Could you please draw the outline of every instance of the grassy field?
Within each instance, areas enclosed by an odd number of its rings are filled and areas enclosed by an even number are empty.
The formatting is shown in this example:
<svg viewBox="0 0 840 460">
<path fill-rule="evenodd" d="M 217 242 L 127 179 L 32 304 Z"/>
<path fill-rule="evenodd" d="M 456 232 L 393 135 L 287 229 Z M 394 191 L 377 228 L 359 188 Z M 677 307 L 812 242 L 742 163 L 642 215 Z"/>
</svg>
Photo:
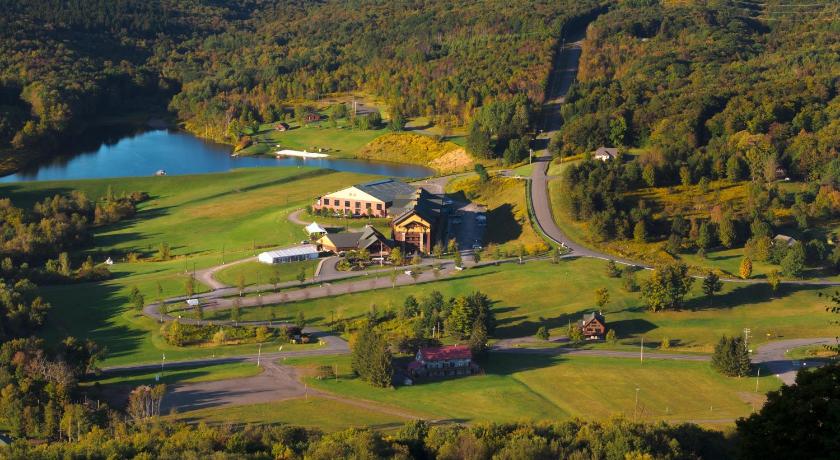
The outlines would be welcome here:
<svg viewBox="0 0 840 460">
<path fill-rule="evenodd" d="M 53 306 L 42 334 L 52 344 L 69 335 L 92 339 L 109 349 L 104 365 L 157 361 L 165 351 L 168 359 L 249 353 L 256 347 L 249 345 L 181 349 L 167 345 L 157 333 L 160 325 L 130 309 L 126 304 L 131 286 L 139 287 L 147 302 L 182 294 L 190 271 L 252 256 L 262 247 L 280 246 L 301 240 L 305 235 L 301 227 L 286 220 L 289 213 L 306 205 L 318 194 L 372 178 L 371 176 L 303 168 L 257 168 L 217 174 L 183 176 L 122 178 L 94 180 L 18 183 L 0 186 L 0 195 L 11 198 L 16 205 L 26 205 L 54 193 L 80 189 L 92 198 L 104 195 L 109 187 L 116 193 L 146 190 L 152 199 L 141 204 L 136 218 L 96 230 L 94 259 L 100 261 L 112 254 L 118 262 L 110 268 L 114 276 L 106 282 L 42 287 L 41 293 Z M 166 261 L 154 261 L 157 246 L 164 242 L 170 244 L 174 259 Z M 135 252 L 143 257 L 138 263 L 123 262 L 121 254 Z"/>
<path fill-rule="evenodd" d="M 315 397 L 309 397 L 268 403 L 204 409 L 168 416 L 170 420 L 192 423 L 202 422 L 210 424 L 244 423 L 269 425 L 284 424 L 312 428 L 327 432 L 339 431 L 351 427 L 369 427 L 375 429 L 389 429 L 401 426 L 406 419 L 334 400 Z"/>
<path fill-rule="evenodd" d="M 306 379 L 312 386 L 345 396 L 373 401 L 417 412 L 433 418 L 459 422 L 537 420 L 575 417 L 604 418 L 619 414 L 645 421 L 698 421 L 706 424 L 731 423 L 734 418 L 747 415 L 763 401 L 763 393 L 779 387 L 778 379 L 770 375 L 758 379 L 759 389 L 755 394 L 756 378 L 726 378 L 714 372 L 707 363 L 681 361 L 649 360 L 642 365 L 637 360 L 563 356 L 516 355 L 492 353 L 482 363 L 484 375 L 438 381 L 420 382 L 412 386 L 402 386 L 395 389 L 377 389 L 349 375 L 349 357 L 334 358 L 340 373 L 339 380 Z M 285 362 L 304 367 L 311 366 L 313 362 L 307 358 Z M 635 404 L 637 387 L 639 404 Z"/>
<path fill-rule="evenodd" d="M 361 149 L 372 140 L 388 132 L 384 129 L 370 130 L 360 130 L 349 127 L 346 122 L 342 120 L 337 127 L 332 127 L 325 121 L 307 124 L 301 127 L 295 122 L 290 123 L 290 129 L 284 132 L 276 131 L 273 124 L 265 124 L 261 126 L 259 134 L 254 137 L 257 141 L 251 146 L 238 152 L 241 155 L 272 154 L 276 151 L 281 149 L 304 150 L 316 153 L 319 149 L 335 158 L 354 158 Z"/>
<path fill-rule="evenodd" d="M 276 276 L 281 283 L 296 280 L 302 268 L 305 272 L 307 278 L 311 278 L 318 263 L 317 259 L 310 261 L 297 262 L 273 265 L 266 264 L 256 261 L 245 262 L 231 266 L 215 273 L 215 278 L 220 281 L 230 286 L 238 286 L 240 275 L 244 279 L 246 286 L 261 284 L 267 284 L 271 282 L 271 278 Z"/>
<path fill-rule="evenodd" d="M 83 382 L 82 385 L 90 385 L 97 383 L 104 385 L 129 385 L 134 386 L 159 383 L 171 384 L 180 383 L 193 383 L 255 376 L 263 372 L 261 368 L 250 362 L 242 362 L 193 367 L 164 368 L 163 372 L 159 369 L 152 371 L 109 373 L 97 379 Z M 156 376 L 161 377 L 156 381 Z"/>
<path fill-rule="evenodd" d="M 621 280 L 606 276 L 606 262 L 594 259 L 569 259 L 556 265 L 546 261 L 528 263 L 523 265 L 509 264 L 470 269 L 440 281 L 355 294 L 338 294 L 332 297 L 242 310 L 244 320 L 268 319 L 272 308 L 278 319 L 294 319 L 299 311 L 303 311 L 307 319 L 317 324 L 326 324 L 334 318 L 353 318 L 367 313 L 374 304 L 380 310 L 399 307 L 407 295 L 422 296 L 435 288 L 446 297 L 461 295 L 477 290 L 485 291 L 495 303 L 493 307 L 498 320 L 497 337 L 508 338 L 534 335 L 541 325 L 545 325 L 553 335 L 565 335 L 569 321 L 577 321 L 582 314 L 596 309 L 594 291 L 602 286 L 609 290 L 611 300 L 604 309 L 608 324 L 618 332 L 619 347 L 638 346 L 643 336 L 648 349 L 656 349 L 664 337 L 669 339 L 673 350 L 697 352 L 711 352 L 714 344 L 722 334 L 739 335 L 745 327 L 751 328 L 755 343 L 781 338 L 833 336 L 835 332 L 824 309 L 827 300 L 818 296 L 819 292 L 832 292 L 832 288 L 820 290 L 813 287 L 785 287 L 773 297 L 767 285 L 726 284 L 722 292 L 711 301 L 703 297 L 699 281 L 695 284 L 684 311 L 649 313 L 636 293 L 628 293 L 622 288 Z M 640 282 L 647 272 L 638 272 Z"/>
<path fill-rule="evenodd" d="M 537 234 L 532 225 L 528 213 L 525 181 L 516 179 L 500 177 L 493 177 L 486 183 L 482 184 L 474 174 L 466 177 L 454 180 L 447 185 L 447 193 L 461 196 L 476 203 L 487 206 L 487 225 L 484 240 L 486 246 L 497 245 L 512 251 L 519 245 L 525 245 L 528 249 L 544 243 L 543 239 Z"/>
</svg>

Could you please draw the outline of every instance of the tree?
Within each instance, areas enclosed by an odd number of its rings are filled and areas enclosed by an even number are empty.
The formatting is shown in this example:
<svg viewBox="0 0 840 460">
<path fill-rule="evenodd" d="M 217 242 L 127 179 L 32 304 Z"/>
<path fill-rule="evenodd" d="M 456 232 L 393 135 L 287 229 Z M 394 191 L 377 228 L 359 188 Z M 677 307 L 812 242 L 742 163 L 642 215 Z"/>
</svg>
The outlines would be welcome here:
<svg viewBox="0 0 840 460">
<path fill-rule="evenodd" d="M 722 245 L 726 248 L 731 248 L 735 244 L 737 237 L 734 222 L 728 216 L 724 216 L 718 224 L 718 237 Z"/>
<path fill-rule="evenodd" d="M 574 322 L 569 325 L 568 332 L 568 338 L 570 343 L 575 344 L 581 343 L 584 339 L 582 330 L 577 323 L 578 322 Z"/>
<path fill-rule="evenodd" d="M 804 247 L 801 242 L 796 242 L 789 248 L 781 262 L 781 269 L 783 274 L 789 277 L 800 278 L 805 268 L 806 256 Z"/>
<path fill-rule="evenodd" d="M 548 329 L 544 326 L 540 326 L 537 331 L 536 333 L 536 337 L 542 340 L 547 341 L 549 340 L 550 336 Z"/>
<path fill-rule="evenodd" d="M 609 278 L 619 278 L 623 272 L 619 268 L 614 260 L 610 259 L 607 263 L 606 268 L 606 272 Z"/>
<path fill-rule="evenodd" d="M 394 248 L 389 255 L 389 259 L 393 265 L 398 266 L 403 265 L 404 261 L 404 257 L 402 252 L 400 248 Z"/>
<path fill-rule="evenodd" d="M 297 281 L 301 284 L 302 284 L 306 281 L 307 275 L 305 267 L 302 266 L 296 277 Z"/>
<path fill-rule="evenodd" d="M 232 305 L 231 310 L 231 320 L 237 323 L 241 320 L 241 302 L 239 298 L 235 298 Z"/>
<path fill-rule="evenodd" d="M 779 270 L 773 269 L 767 274 L 767 278 L 769 286 L 771 287 L 771 291 L 775 294 L 778 290 L 781 282 Z"/>
<path fill-rule="evenodd" d="M 709 271 L 703 280 L 702 286 L 703 292 L 708 298 L 711 298 L 718 292 L 722 289 L 723 285 L 718 275 L 711 271 Z"/>
<path fill-rule="evenodd" d="M 415 265 L 416 266 L 421 264 L 422 262 L 422 258 L 419 253 L 415 253 L 412 257 L 411 261 L 411 265 Z"/>
<path fill-rule="evenodd" d="M 492 153 L 490 136 L 487 132 L 483 130 L 479 123 L 473 122 L 470 126 L 469 132 L 466 141 L 466 146 L 468 151 L 478 158 L 490 158 Z"/>
<path fill-rule="evenodd" d="M 361 379 L 377 387 L 386 387 L 391 386 L 393 373 L 392 360 L 386 341 L 382 335 L 375 331 L 370 321 L 365 321 L 361 328 L 356 333 L 351 342 L 351 367 Z"/>
<path fill-rule="evenodd" d="M 406 120 L 399 106 L 394 106 L 391 111 L 391 116 L 388 127 L 391 131 L 400 132 L 404 130 L 406 122 Z"/>
<path fill-rule="evenodd" d="M 682 166 L 679 170 L 679 174 L 681 183 L 683 187 L 687 188 L 692 184 L 691 177 L 691 173 L 687 166 Z"/>
<path fill-rule="evenodd" d="M 738 337 L 729 338 L 723 335 L 716 345 L 714 351 L 712 358 L 712 367 L 722 374 L 729 376 L 743 376 L 748 375 L 750 368 L 750 364 L 749 353 L 742 338 Z"/>
<path fill-rule="evenodd" d="M 752 274 L 752 260 L 748 257 L 744 257 L 741 261 L 739 269 L 739 276 L 743 279 L 749 279 Z"/>
<path fill-rule="evenodd" d="M 438 243 L 433 246 L 432 252 L 434 259 L 438 259 L 442 258 L 443 254 L 443 250 L 442 245 Z"/>
<path fill-rule="evenodd" d="M 161 404 L 166 391 L 166 386 L 162 384 L 152 387 L 144 385 L 135 388 L 129 395 L 127 411 L 128 415 L 136 422 L 142 422 L 149 418 L 159 416 Z"/>
<path fill-rule="evenodd" d="M 303 329 L 304 329 L 307 323 L 305 316 L 303 311 L 299 311 L 296 318 L 295 325 L 302 330 Z"/>
<path fill-rule="evenodd" d="M 458 247 L 457 242 L 455 238 L 451 238 L 447 243 L 447 253 L 451 254 L 456 252 L 458 251 Z"/>
<path fill-rule="evenodd" d="M 273 271 L 268 280 L 269 282 L 273 287 L 273 291 L 277 293 L 278 286 L 280 282 L 280 277 L 279 273 L 275 270 L 276 271 Z"/>
<path fill-rule="evenodd" d="M 481 318 L 477 318 L 473 324 L 468 343 L 470 349 L 474 355 L 479 356 L 483 355 L 485 352 L 487 347 L 488 333 L 485 325 Z"/>
<path fill-rule="evenodd" d="M 489 175 L 486 169 L 483 164 L 477 163 L 476 163 L 474 167 L 475 174 L 476 173 L 479 177 L 480 183 L 485 183 L 489 182 Z"/>
<path fill-rule="evenodd" d="M 643 179 L 646 184 L 650 187 L 654 187 L 656 184 L 656 171 L 653 165 L 647 164 L 644 168 L 642 174 Z"/>
<path fill-rule="evenodd" d="M 683 306 L 685 297 L 688 293 L 694 281 L 688 274 L 688 268 L 685 264 L 680 263 L 663 266 L 655 269 L 649 279 L 642 284 L 642 297 L 651 311 L 655 312 L 665 310 L 678 310 Z"/>
<path fill-rule="evenodd" d="M 751 460 L 761 460 L 778 457 L 782 455 L 792 459 L 805 459 L 830 458 L 836 455 L 839 438 L 837 428 L 840 424 L 840 412 L 837 408 L 840 403 L 840 365 L 832 364 L 816 369 L 798 372 L 795 385 L 783 385 L 779 390 L 768 392 L 766 401 L 759 411 L 736 421 L 737 430 L 740 441 L 740 458 Z"/>
<path fill-rule="evenodd" d="M 616 333 L 614 329 L 609 329 L 607 332 L 606 337 L 606 341 L 614 346 L 617 342 L 617 338 Z"/>
<path fill-rule="evenodd" d="M 708 250 L 713 244 L 713 238 L 712 229 L 708 222 L 705 221 L 700 224 L 698 231 L 697 244 L 698 248 L 704 250 Z"/>
<path fill-rule="evenodd" d="M 596 304 L 599 309 L 603 309 L 610 299 L 610 295 L 608 289 L 602 287 L 595 291 Z"/>
<path fill-rule="evenodd" d="M 455 251 L 454 254 L 454 263 L 456 267 L 462 267 L 462 259 L 461 255 L 459 251 Z"/>
<path fill-rule="evenodd" d="M 634 240 L 637 242 L 642 243 L 646 242 L 647 238 L 647 233 L 644 219 L 637 221 L 634 227 L 633 232 Z"/>
<path fill-rule="evenodd" d="M 195 279 L 191 274 L 190 277 L 186 280 L 185 281 L 185 293 L 187 297 L 191 297 L 194 295 L 195 289 Z"/>
</svg>

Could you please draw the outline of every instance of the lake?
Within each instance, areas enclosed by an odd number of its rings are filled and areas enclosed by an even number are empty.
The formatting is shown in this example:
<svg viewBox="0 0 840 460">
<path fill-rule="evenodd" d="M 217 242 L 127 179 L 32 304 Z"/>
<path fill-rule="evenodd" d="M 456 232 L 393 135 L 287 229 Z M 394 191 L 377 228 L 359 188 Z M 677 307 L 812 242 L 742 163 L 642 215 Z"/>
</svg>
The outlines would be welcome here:
<svg viewBox="0 0 840 460">
<path fill-rule="evenodd" d="M 352 159 L 315 159 L 259 157 L 234 157 L 230 155 L 231 147 L 206 141 L 181 131 L 159 129 L 137 133 L 123 134 L 104 141 L 97 139 L 97 145 L 91 145 L 81 151 L 73 152 L 53 158 L 10 175 L 0 178 L 0 182 L 38 181 L 136 176 L 153 176 L 157 170 L 164 170 L 169 175 L 175 175 L 222 172 L 237 168 L 252 167 L 309 166 L 351 172 L 397 177 L 416 178 L 434 175 L 434 171 L 423 166 Z"/>
</svg>

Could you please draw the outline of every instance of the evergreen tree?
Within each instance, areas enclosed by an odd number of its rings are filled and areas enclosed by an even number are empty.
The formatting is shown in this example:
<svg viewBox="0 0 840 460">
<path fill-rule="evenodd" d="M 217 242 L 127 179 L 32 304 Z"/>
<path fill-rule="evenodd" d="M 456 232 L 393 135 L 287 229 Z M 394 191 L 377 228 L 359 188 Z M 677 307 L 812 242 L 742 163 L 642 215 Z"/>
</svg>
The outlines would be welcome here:
<svg viewBox="0 0 840 460">
<path fill-rule="evenodd" d="M 676 264 L 666 265 L 655 269 L 649 279 L 643 283 L 642 290 L 642 297 L 650 310 L 655 312 L 668 309 L 673 310 L 678 310 L 683 306 L 685 297 L 689 292 L 694 280 L 688 273 L 688 267 L 684 264 Z"/>
<path fill-rule="evenodd" d="M 702 288 L 705 295 L 710 298 L 714 296 L 718 292 L 722 289 L 723 285 L 718 275 L 711 271 L 709 271 L 703 280 Z"/>
<path fill-rule="evenodd" d="M 470 129 L 466 141 L 467 150 L 474 156 L 478 158 L 490 158 L 492 153 L 490 135 L 485 131 L 482 128 L 478 122 L 474 122 L 470 125 Z"/>
<path fill-rule="evenodd" d="M 749 374 L 750 366 L 751 365 L 748 351 L 742 338 L 738 337 L 729 338 L 723 335 L 716 345 L 712 359 L 712 365 L 714 369 L 723 374 L 729 376 L 744 376 Z"/>
<path fill-rule="evenodd" d="M 610 259 L 607 263 L 606 270 L 607 275 L 611 278 L 618 278 L 622 275 L 622 271 L 618 267 L 614 260 Z"/>
<path fill-rule="evenodd" d="M 485 353 L 487 345 L 488 335 L 484 322 L 481 318 L 477 318 L 473 325 L 468 344 L 473 354 L 477 356 L 481 356 Z"/>
</svg>

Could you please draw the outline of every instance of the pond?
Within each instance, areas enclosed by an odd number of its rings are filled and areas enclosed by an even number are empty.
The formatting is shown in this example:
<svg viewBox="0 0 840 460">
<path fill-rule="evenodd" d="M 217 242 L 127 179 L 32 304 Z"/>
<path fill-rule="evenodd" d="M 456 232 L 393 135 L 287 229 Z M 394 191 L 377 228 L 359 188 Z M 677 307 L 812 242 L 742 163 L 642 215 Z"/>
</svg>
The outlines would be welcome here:
<svg viewBox="0 0 840 460">
<path fill-rule="evenodd" d="M 310 166 L 343 171 L 397 177 L 413 178 L 426 177 L 434 174 L 433 170 L 423 166 L 352 159 L 316 159 L 259 157 L 231 157 L 231 147 L 206 141 L 181 131 L 161 129 L 142 132 L 122 133 L 104 141 L 100 139 L 68 153 L 28 167 L 16 173 L 0 178 L 0 182 L 36 181 L 137 176 L 152 176 L 159 170 L 165 171 L 167 175 L 175 175 L 222 172 L 245 167 Z"/>
</svg>

